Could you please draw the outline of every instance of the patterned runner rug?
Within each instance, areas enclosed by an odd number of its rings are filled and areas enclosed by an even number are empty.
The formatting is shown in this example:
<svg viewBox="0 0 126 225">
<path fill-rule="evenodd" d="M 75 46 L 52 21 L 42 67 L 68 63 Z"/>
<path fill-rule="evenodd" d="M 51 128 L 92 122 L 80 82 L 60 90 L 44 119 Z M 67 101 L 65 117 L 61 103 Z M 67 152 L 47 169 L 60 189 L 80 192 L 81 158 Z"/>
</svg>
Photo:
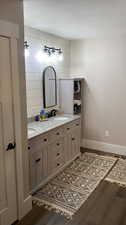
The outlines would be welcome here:
<svg viewBox="0 0 126 225">
<path fill-rule="evenodd" d="M 58 213 L 60 213 L 68 218 L 72 218 L 72 217 L 79 209 L 82 205 L 105 177 L 112 168 L 118 159 L 111 157 L 102 156 L 92 153 L 85 153 L 75 160 L 69 165 L 61 172 L 55 177 L 37 191 L 33 196 L 33 203 L 34 203 L 40 206 L 43 205 L 49 210 L 53 209 L 54 210 Z"/>
<path fill-rule="evenodd" d="M 107 181 L 113 182 L 124 185 L 126 186 L 126 160 L 124 159 L 119 159 L 116 164 L 106 178 Z"/>
</svg>

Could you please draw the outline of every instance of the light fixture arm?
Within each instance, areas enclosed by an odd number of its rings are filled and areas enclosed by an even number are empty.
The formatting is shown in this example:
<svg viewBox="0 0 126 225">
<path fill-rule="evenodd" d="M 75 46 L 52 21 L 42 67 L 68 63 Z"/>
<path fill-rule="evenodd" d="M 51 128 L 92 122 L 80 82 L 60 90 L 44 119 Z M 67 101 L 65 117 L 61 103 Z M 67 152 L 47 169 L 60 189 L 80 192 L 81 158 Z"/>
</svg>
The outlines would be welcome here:
<svg viewBox="0 0 126 225">
<path fill-rule="evenodd" d="M 49 55 L 49 56 L 54 53 L 57 52 L 59 53 L 57 54 L 62 54 L 63 53 L 61 48 L 50 47 L 45 45 L 44 46 L 44 52 L 48 53 Z"/>
<path fill-rule="evenodd" d="M 26 41 L 24 41 L 24 48 L 27 49 L 29 48 L 28 42 Z"/>
</svg>

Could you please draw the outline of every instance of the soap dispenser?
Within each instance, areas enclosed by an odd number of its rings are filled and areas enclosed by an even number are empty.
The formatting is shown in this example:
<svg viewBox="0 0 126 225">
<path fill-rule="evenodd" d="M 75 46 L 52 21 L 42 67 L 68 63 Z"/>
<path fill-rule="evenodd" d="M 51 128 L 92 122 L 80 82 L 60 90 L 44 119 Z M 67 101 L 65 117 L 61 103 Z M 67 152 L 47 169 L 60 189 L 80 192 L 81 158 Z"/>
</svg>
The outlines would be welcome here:
<svg viewBox="0 0 126 225">
<path fill-rule="evenodd" d="M 46 111 L 42 110 L 40 112 L 40 120 L 45 120 L 45 112 Z"/>
</svg>

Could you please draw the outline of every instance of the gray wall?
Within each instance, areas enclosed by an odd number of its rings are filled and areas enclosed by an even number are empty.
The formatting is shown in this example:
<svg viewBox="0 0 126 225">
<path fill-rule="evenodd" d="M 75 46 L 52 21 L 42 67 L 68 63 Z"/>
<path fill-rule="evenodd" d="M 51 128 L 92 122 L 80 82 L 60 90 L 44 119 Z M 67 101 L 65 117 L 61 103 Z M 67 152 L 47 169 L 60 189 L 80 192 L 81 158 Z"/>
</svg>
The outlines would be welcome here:
<svg viewBox="0 0 126 225">
<path fill-rule="evenodd" d="M 102 142 L 106 142 L 112 144 L 122 145 L 126 146 L 126 36 L 116 38 L 107 40 L 99 39 L 95 39 L 76 41 L 71 41 L 71 75 L 83 75 L 86 81 L 86 93 L 84 101 L 85 121 L 83 125 L 83 129 L 84 133 L 83 138 Z M 104 133 L 107 129 L 109 131 L 109 135 Z"/>
<path fill-rule="evenodd" d="M 18 8 L 19 0 L 0 0 L 0 19 L 3 20 L 10 21 L 8 22 L 19 23 L 17 22 L 18 20 L 18 16 L 19 18 L 18 13 Z"/>
</svg>

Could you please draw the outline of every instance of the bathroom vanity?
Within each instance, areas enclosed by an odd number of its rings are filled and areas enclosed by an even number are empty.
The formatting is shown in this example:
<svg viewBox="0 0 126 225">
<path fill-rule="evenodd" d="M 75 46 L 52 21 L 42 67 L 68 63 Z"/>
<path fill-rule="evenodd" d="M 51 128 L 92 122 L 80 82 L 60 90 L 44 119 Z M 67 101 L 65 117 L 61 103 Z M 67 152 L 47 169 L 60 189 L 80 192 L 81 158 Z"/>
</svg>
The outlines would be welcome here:
<svg viewBox="0 0 126 225">
<path fill-rule="evenodd" d="M 30 179 L 30 189 L 31 193 L 35 191 L 39 186 L 44 184 L 61 170 L 73 160 L 80 154 L 80 142 L 81 120 L 80 116 L 74 115 L 62 115 L 64 116 L 59 116 L 51 118 L 47 121 L 41 122 L 32 122 L 28 123 L 28 143 L 29 157 Z"/>
</svg>

